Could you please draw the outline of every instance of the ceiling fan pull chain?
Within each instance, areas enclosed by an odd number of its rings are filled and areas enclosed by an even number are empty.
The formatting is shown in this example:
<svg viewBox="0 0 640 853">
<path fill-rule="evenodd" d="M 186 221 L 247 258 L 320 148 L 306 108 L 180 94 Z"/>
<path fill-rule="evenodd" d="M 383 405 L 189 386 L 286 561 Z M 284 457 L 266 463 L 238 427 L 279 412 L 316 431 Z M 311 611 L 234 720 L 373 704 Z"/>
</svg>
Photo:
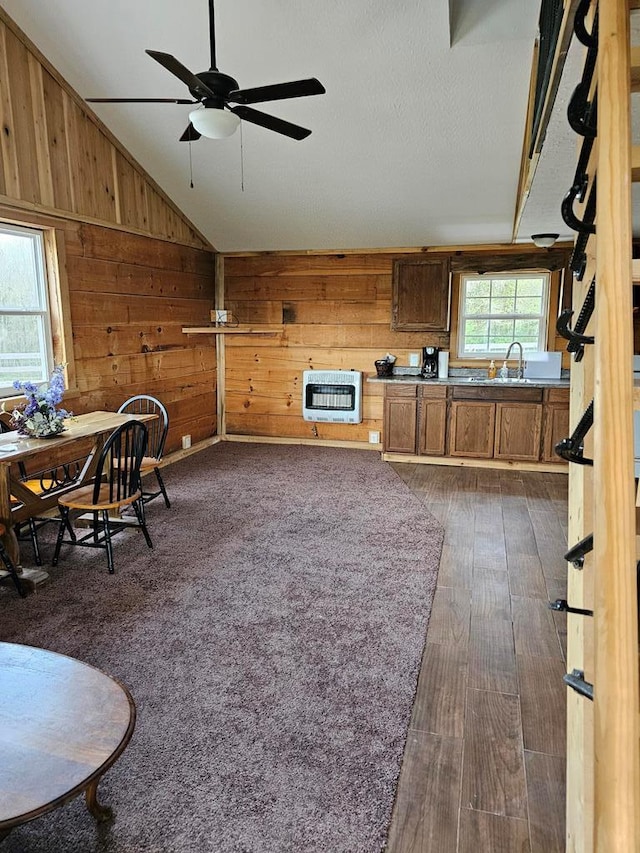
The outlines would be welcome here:
<svg viewBox="0 0 640 853">
<path fill-rule="evenodd" d="M 243 136 L 243 132 L 242 121 L 240 124 L 240 139 L 241 169 L 241 191 L 244 192 L 244 151 Z"/>
<path fill-rule="evenodd" d="M 188 143 L 189 156 L 189 160 L 190 182 L 190 188 L 192 189 L 194 188 L 193 177 L 192 150 L 192 144 L 190 139 Z"/>
</svg>

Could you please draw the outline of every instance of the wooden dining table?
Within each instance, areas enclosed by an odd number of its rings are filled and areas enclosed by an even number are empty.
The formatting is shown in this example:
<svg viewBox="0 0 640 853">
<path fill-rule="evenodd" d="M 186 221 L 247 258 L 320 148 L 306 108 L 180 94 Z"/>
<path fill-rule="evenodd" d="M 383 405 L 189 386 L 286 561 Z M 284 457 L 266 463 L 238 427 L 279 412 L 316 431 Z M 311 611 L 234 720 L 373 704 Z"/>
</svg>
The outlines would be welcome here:
<svg viewBox="0 0 640 853">
<path fill-rule="evenodd" d="M 21 436 L 15 431 L 0 434 L 0 520 L 6 528 L 4 544 L 15 564 L 20 568 L 20 549 L 14 526 L 31 518 L 40 517 L 57 506 L 58 497 L 65 492 L 92 481 L 103 444 L 115 429 L 130 420 L 148 421 L 158 416 L 151 414 L 134 414 L 97 411 L 72 417 L 65 421 L 65 431 L 52 438 L 41 439 Z M 28 471 L 29 485 L 25 483 L 24 470 Z"/>
</svg>

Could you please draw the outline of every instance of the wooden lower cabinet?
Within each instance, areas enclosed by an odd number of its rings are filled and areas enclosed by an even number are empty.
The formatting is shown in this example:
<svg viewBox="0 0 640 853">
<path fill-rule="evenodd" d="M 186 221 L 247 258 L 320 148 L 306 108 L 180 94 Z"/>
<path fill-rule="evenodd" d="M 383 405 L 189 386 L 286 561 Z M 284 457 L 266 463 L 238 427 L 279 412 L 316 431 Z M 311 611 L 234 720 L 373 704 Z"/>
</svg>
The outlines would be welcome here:
<svg viewBox="0 0 640 853">
<path fill-rule="evenodd" d="M 542 428 L 542 404 L 524 403 L 507 403 L 501 402 L 496 405 L 494 458 L 499 459 L 523 461 L 540 461 L 540 447 Z"/>
<path fill-rule="evenodd" d="M 449 455 L 479 458 L 493 458 L 494 452 L 494 443 L 496 404 L 492 402 L 477 402 L 455 401 L 451 403 L 449 423 Z"/>
<path fill-rule="evenodd" d="M 418 451 L 419 455 L 442 456 L 446 454 L 447 418 L 447 388 L 443 386 L 421 386 L 419 390 L 418 413 Z"/>
<path fill-rule="evenodd" d="M 385 451 L 390 452 L 416 454 L 417 418 L 417 385 L 385 386 L 384 417 L 383 446 Z"/>
<path fill-rule="evenodd" d="M 562 389 L 550 389 L 548 393 L 548 400 L 544 412 L 543 422 L 542 461 L 566 464 L 555 452 L 556 444 L 570 435 L 569 406 L 569 392 Z"/>
<path fill-rule="evenodd" d="M 444 456 L 531 462 L 563 462 L 554 453 L 554 446 L 569 433 L 569 416 L 568 393 L 565 389 L 516 388 L 464 385 L 399 384 L 385 386 L 383 449 L 388 452 L 428 456 Z"/>
</svg>

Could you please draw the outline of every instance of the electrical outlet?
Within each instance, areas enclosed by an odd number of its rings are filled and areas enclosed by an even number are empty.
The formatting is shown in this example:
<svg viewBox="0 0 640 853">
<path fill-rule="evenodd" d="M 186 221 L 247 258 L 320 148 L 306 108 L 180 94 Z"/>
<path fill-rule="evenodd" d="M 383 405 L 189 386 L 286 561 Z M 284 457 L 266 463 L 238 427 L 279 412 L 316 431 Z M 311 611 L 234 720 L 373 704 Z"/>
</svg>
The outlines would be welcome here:
<svg viewBox="0 0 640 853">
<path fill-rule="evenodd" d="M 215 322 L 219 324 L 226 324 L 228 317 L 228 311 L 221 309 L 215 309 Z"/>
<path fill-rule="evenodd" d="M 418 367 L 419 365 L 419 353 L 409 353 L 409 366 L 412 367 Z"/>
<path fill-rule="evenodd" d="M 191 436 L 192 435 L 189 434 L 182 436 L 182 448 L 185 449 L 189 449 L 191 446 Z"/>
<path fill-rule="evenodd" d="M 369 443 L 374 444 L 379 444 L 380 442 L 380 432 L 378 431 L 369 431 Z"/>
</svg>

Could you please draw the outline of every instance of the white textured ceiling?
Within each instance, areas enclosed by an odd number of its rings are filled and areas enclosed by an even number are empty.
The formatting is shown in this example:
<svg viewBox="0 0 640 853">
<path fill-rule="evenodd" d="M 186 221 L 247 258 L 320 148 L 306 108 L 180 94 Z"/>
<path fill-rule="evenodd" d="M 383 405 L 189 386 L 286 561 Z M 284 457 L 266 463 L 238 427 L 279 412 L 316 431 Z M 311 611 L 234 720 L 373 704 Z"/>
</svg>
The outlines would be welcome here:
<svg viewBox="0 0 640 853">
<path fill-rule="evenodd" d="M 261 109 L 312 129 L 312 135 L 300 143 L 243 121 L 242 132 L 226 140 L 201 140 L 191 145 L 194 188 L 190 188 L 189 144 L 177 142 L 188 121 L 189 105 L 93 105 L 95 112 L 218 250 L 341 249 L 511 241 L 532 53 L 539 9 L 537 0 L 315 0 L 216 0 L 218 69 L 236 78 L 242 88 L 315 76 L 326 86 L 326 95 L 257 106 Z M 144 53 L 146 47 L 173 54 L 194 73 L 209 68 L 207 1 L 201 0 L 0 0 L 0 4 L 83 97 L 189 97 L 186 87 Z M 553 230 L 536 221 L 534 230 Z"/>
</svg>

